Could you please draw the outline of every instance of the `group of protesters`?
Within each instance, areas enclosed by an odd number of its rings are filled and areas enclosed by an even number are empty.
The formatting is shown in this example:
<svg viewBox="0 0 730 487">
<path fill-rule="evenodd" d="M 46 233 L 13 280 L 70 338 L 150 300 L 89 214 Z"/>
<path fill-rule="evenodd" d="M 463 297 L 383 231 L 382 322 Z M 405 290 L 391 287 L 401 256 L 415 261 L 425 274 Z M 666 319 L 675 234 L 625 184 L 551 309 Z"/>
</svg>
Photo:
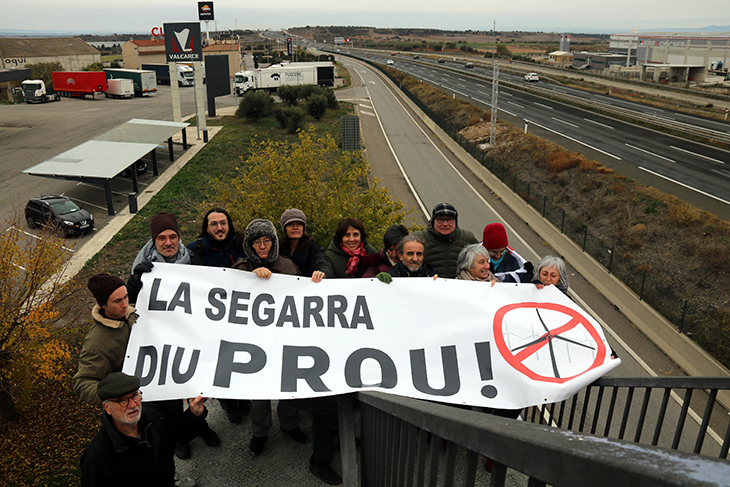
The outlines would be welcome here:
<svg viewBox="0 0 730 487">
<path fill-rule="evenodd" d="M 146 402 L 142 409 L 139 379 L 121 372 L 130 333 L 137 317 L 134 305 L 143 285 L 143 275 L 153 269 L 155 263 L 199 265 L 248 271 L 266 280 L 274 273 L 305 276 L 316 283 L 326 279 L 349 278 L 375 278 L 389 284 L 394 277 L 450 278 L 486 282 L 534 283 L 539 289 L 550 284 L 567 293 L 569 281 L 564 262 L 559 257 L 547 256 L 535 267 L 510 247 L 505 227 L 500 223 L 490 223 L 484 228 L 481 243 L 470 231 L 459 228 L 457 208 L 447 202 L 434 205 L 427 230 L 410 233 L 404 225 L 392 225 L 383 235 L 383 246 L 379 251 L 368 243 L 368 232 L 357 218 L 342 218 L 326 250 L 317 244 L 307 232 L 307 216 L 297 208 L 284 209 L 279 221 L 281 237 L 272 221 L 265 219 L 253 219 L 242 232 L 236 230 L 230 214 L 224 208 L 212 208 L 203 216 L 200 236 L 185 246 L 174 213 L 161 212 L 150 219 L 151 237 L 136 256 L 127 280 L 107 274 L 96 274 L 87 285 L 97 302 L 91 312 L 93 322 L 81 349 L 78 371 L 73 379 L 74 392 L 85 402 L 103 406 L 102 427 L 86 449 L 81 460 L 82 486 L 134 484 L 191 487 L 196 481 L 175 474 L 174 456 L 183 459 L 191 457 L 189 441 L 199 435 L 208 447 L 218 446 L 221 440 L 206 422 L 205 397 L 190 398 L 186 410 L 181 400 Z M 338 444 L 337 398 L 278 400 L 277 414 L 282 432 L 296 442 L 307 443 L 310 437 L 300 428 L 300 411 L 312 413 L 312 452 L 309 462 L 309 471 L 326 484 L 339 485 L 343 479 L 331 466 Z M 271 402 L 267 400 L 218 399 L 230 423 L 240 423 L 247 414 L 251 417 L 252 431 L 249 450 L 254 458 L 263 452 L 272 423 Z"/>
</svg>

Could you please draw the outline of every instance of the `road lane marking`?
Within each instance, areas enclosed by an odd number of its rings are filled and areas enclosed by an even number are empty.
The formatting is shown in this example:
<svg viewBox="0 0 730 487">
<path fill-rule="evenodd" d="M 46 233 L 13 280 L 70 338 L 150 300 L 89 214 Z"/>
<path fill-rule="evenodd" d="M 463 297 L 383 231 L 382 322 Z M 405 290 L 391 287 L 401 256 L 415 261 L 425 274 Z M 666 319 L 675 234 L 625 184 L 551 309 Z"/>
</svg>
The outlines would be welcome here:
<svg viewBox="0 0 730 487">
<path fill-rule="evenodd" d="M 663 156 L 649 151 L 626 143 L 625 145 L 636 150 L 643 152 L 668 161 L 673 163 L 677 162 L 673 160 Z"/>
<path fill-rule="evenodd" d="M 638 168 L 644 171 L 652 174 L 656 176 L 664 179 L 691 190 L 726 204 L 730 205 L 730 201 L 728 201 L 708 193 L 688 185 L 675 180 L 668 177 L 645 168 L 639 165 Z"/>
<path fill-rule="evenodd" d="M 706 159 L 715 162 L 722 164 L 725 164 L 725 162 L 710 157 L 677 147 L 673 146 L 669 147 L 679 151 L 680 151 Z"/>
<path fill-rule="evenodd" d="M 598 122 L 590 119 L 584 118 L 585 121 L 610 129 L 614 129 L 614 127 Z"/>
<path fill-rule="evenodd" d="M 542 104 L 538 102 L 534 102 L 534 104 L 548 109 L 553 109 L 553 107 Z"/>
<path fill-rule="evenodd" d="M 571 126 L 575 128 L 579 128 L 580 127 L 576 125 L 561 119 L 554 117 L 550 117 L 554 120 L 567 125 Z"/>
<path fill-rule="evenodd" d="M 523 108 L 524 110 L 525 107 L 516 103 L 509 101 L 507 103 L 514 105 L 520 108 Z"/>
<path fill-rule="evenodd" d="M 535 125 L 543 129 L 551 132 L 585 146 L 591 149 L 613 158 L 617 160 L 623 160 L 617 156 L 591 145 L 562 133 L 532 121 L 525 119 L 525 122 Z"/>
</svg>

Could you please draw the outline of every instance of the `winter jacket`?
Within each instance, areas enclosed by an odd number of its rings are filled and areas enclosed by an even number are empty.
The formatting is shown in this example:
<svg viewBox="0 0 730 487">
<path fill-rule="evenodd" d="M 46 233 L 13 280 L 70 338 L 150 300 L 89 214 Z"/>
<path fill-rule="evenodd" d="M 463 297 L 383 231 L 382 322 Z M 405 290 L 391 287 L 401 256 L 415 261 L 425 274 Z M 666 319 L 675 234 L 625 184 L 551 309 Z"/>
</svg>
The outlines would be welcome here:
<svg viewBox="0 0 730 487">
<path fill-rule="evenodd" d="M 243 243 L 243 248 L 245 255 L 234 264 L 233 268 L 248 271 L 252 271 L 257 268 L 264 267 L 268 268 L 272 273 L 276 273 L 294 275 L 301 275 L 297 266 L 289 259 L 279 255 L 279 241 L 277 237 L 276 230 L 272 223 L 268 220 L 260 219 L 256 219 L 249 223 L 244 234 Z M 262 260 L 256 252 L 253 246 L 253 242 L 264 237 L 270 238 L 272 242 L 270 250 L 266 258 Z"/>
<path fill-rule="evenodd" d="M 104 411 L 102 418 L 102 427 L 85 449 L 80 461 L 82 487 L 173 487 L 175 474 L 174 451 L 176 443 L 193 440 L 205 419 L 207 410 L 199 417 L 194 416 L 189 410 L 182 414 L 169 414 L 162 405 L 157 403 L 143 402 L 141 418 L 139 424 L 140 438 L 133 438 L 122 434 L 114 427 L 112 418 Z"/>
<path fill-rule="evenodd" d="M 510 247 L 506 247 L 502 260 L 496 266 L 490 261 L 490 270 L 500 282 L 525 283 L 531 283 L 533 276 L 533 265 L 523 258 Z"/>
<path fill-rule="evenodd" d="M 348 260 L 351 256 L 341 248 L 339 243 L 335 243 L 333 238 L 330 243 L 325 253 L 326 257 L 332 266 L 336 278 L 341 278 L 350 277 L 345 275 Z M 358 278 L 362 277 L 368 267 L 378 260 L 376 249 L 366 241 L 363 241 L 366 254 L 367 255 L 361 258 L 354 276 L 351 276 Z"/>
<path fill-rule="evenodd" d="M 424 264 L 416 271 L 410 271 L 402 262 L 398 262 L 389 272 L 392 277 L 432 277 L 436 274 L 429 264 Z"/>
<path fill-rule="evenodd" d="M 127 288 L 130 303 L 136 303 L 139 293 L 142 288 L 141 275 L 134 275 L 134 270 L 137 265 L 144 261 L 153 262 L 162 262 L 178 264 L 204 265 L 201 257 L 196 254 L 191 252 L 180 242 L 178 252 L 171 258 L 167 258 L 158 253 L 154 244 L 154 240 L 150 239 L 143 247 L 138 254 L 135 259 L 132 266 L 132 273 L 128 279 L 127 284 Z"/>
<path fill-rule="evenodd" d="M 83 342 L 79 358 L 78 370 L 72 380 L 73 390 L 83 401 L 93 405 L 100 405 L 101 402 L 97 394 L 98 383 L 113 372 L 121 372 L 131 328 L 138 316 L 134 307 L 128 306 L 126 318 L 122 320 L 114 320 L 104 317 L 101 313 L 102 308 L 98 304 L 93 307 L 91 314 L 94 322 Z"/>
<path fill-rule="evenodd" d="M 478 243 L 478 241 L 472 232 L 457 227 L 454 232 L 448 235 L 441 235 L 431 226 L 426 230 L 413 233 L 426 241 L 425 263 L 430 265 L 439 277 L 452 278 L 456 277 L 456 266 L 458 257 L 462 249 L 469 244 Z"/>
<path fill-rule="evenodd" d="M 311 277 L 314 271 L 320 271 L 324 273 L 326 278 L 334 278 L 334 270 L 325 255 L 324 249 L 317 244 L 311 238 L 307 241 L 300 239 L 299 243 L 293 254 L 291 254 L 291 248 L 286 242 L 280 241 L 280 255 L 293 261 L 298 268 L 302 276 Z"/>
<path fill-rule="evenodd" d="M 393 267 L 389 259 L 385 248 L 381 248 L 378 254 L 378 260 L 376 264 L 370 265 L 365 272 L 362 277 L 367 278 L 374 277 L 381 272 L 389 272 Z"/>
<path fill-rule="evenodd" d="M 199 238 L 187 245 L 187 249 L 202 259 L 203 265 L 212 267 L 229 268 L 239 259 L 245 255 L 242 246 L 244 235 L 239 232 L 235 232 L 222 248 L 213 245 L 213 240 L 207 234 Z"/>
</svg>

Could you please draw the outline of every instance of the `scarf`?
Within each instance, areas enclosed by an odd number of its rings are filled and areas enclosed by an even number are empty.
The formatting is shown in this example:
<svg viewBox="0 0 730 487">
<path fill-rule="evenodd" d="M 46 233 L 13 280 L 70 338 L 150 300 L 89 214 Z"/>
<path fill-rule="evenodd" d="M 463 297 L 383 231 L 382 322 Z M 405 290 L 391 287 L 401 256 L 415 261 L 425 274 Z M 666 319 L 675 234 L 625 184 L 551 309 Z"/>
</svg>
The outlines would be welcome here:
<svg viewBox="0 0 730 487">
<path fill-rule="evenodd" d="M 489 276 L 485 279 L 482 279 L 475 276 L 467 269 L 463 269 L 456 277 L 456 279 L 465 280 L 477 281 L 482 282 L 489 282 L 493 280 L 497 280 L 495 276 L 490 272 Z"/>
<path fill-rule="evenodd" d="M 345 275 L 350 277 L 354 277 L 360 262 L 361 257 L 365 256 L 366 254 L 363 243 L 361 242 L 358 247 L 358 248 L 354 250 L 350 250 L 341 244 L 340 245 L 341 249 L 350 256 L 347 262 L 345 273 Z"/>
</svg>

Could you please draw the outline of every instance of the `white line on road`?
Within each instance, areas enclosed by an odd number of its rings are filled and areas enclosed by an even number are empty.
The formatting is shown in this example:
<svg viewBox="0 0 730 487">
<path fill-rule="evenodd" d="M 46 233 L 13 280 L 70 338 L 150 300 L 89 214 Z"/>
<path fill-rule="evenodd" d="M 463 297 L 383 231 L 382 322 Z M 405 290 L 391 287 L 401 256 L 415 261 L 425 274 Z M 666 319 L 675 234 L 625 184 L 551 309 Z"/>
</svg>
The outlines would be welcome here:
<svg viewBox="0 0 730 487">
<path fill-rule="evenodd" d="M 476 83 L 476 86 L 484 88 L 486 88 L 486 86 L 478 83 Z"/>
<path fill-rule="evenodd" d="M 506 92 L 502 92 L 504 93 L 501 93 L 501 95 L 512 96 L 514 95 L 511 94 Z"/>
<path fill-rule="evenodd" d="M 625 143 L 626 146 L 634 149 L 654 156 L 668 161 L 673 163 L 677 162 L 673 160 L 655 153 L 649 151 L 632 145 Z"/>
<path fill-rule="evenodd" d="M 614 127 L 598 122 L 590 119 L 584 118 L 585 121 L 610 129 L 614 129 Z"/>
<path fill-rule="evenodd" d="M 524 120 L 527 122 L 542 128 L 555 134 L 568 139 L 604 154 L 617 160 L 623 160 L 617 156 L 593 146 L 574 138 L 569 136 L 532 121 Z"/>
<path fill-rule="evenodd" d="M 466 88 L 466 85 L 459 83 L 456 84 L 459 86 L 460 86 L 464 88 Z"/>
<path fill-rule="evenodd" d="M 520 108 L 523 108 L 524 110 L 525 107 L 516 103 L 509 101 L 507 103 L 514 105 Z"/>
<path fill-rule="evenodd" d="M 690 154 L 715 162 L 722 164 L 725 164 L 725 162 L 700 154 L 683 149 L 678 147 L 672 146 L 670 146 L 670 148 Z"/>
<path fill-rule="evenodd" d="M 366 115 L 375 117 L 375 115 L 374 113 L 362 110 L 360 110 L 359 113 L 363 115 Z"/>
<path fill-rule="evenodd" d="M 544 108 L 551 109 L 552 111 L 553 107 L 549 106 L 536 102 L 534 102 L 534 104 L 540 106 Z"/>
<path fill-rule="evenodd" d="M 550 117 L 554 120 L 567 125 L 571 126 L 575 128 L 579 128 L 579 126 L 555 117 Z"/>
<path fill-rule="evenodd" d="M 483 94 L 488 96 L 492 96 L 490 95 L 492 94 L 484 92 L 480 90 L 478 90 L 478 93 Z"/>
<path fill-rule="evenodd" d="M 667 180 L 674 183 L 691 190 L 726 204 L 730 205 L 730 201 L 728 201 L 718 197 L 695 188 L 675 180 L 668 177 L 645 168 L 639 165 L 638 168 L 644 171 Z"/>
</svg>

